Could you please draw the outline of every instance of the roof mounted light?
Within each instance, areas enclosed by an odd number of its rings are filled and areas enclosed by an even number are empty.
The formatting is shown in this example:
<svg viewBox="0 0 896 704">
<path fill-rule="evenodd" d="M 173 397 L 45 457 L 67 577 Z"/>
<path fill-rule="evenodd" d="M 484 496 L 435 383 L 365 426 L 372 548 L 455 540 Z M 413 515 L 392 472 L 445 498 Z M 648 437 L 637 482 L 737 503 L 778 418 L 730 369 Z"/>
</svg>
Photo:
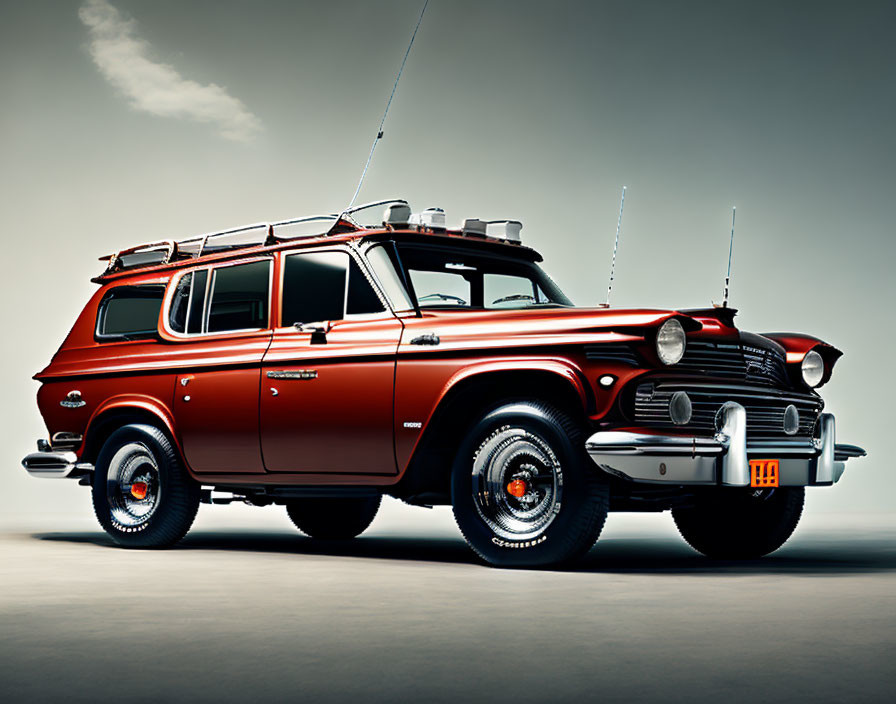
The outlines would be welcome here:
<svg viewBox="0 0 896 704">
<path fill-rule="evenodd" d="M 520 233 L 522 228 L 522 223 L 514 220 L 499 220 L 497 221 L 491 221 L 487 222 L 486 232 L 488 236 L 507 240 L 508 242 L 521 243 Z"/>
<path fill-rule="evenodd" d="M 429 208 L 421 212 L 410 214 L 409 224 L 425 228 L 436 230 L 444 230 L 446 227 L 446 219 L 444 210 L 440 208 Z"/>
<path fill-rule="evenodd" d="M 487 235 L 486 234 L 488 222 L 473 218 L 471 219 L 465 219 L 462 226 L 462 232 L 464 235 L 483 236 Z"/>
<path fill-rule="evenodd" d="M 409 206 L 406 202 L 397 202 L 390 205 L 386 209 L 383 216 L 383 222 L 384 226 L 390 226 L 395 227 L 406 226 L 409 222 L 411 215 L 411 210 Z"/>
</svg>

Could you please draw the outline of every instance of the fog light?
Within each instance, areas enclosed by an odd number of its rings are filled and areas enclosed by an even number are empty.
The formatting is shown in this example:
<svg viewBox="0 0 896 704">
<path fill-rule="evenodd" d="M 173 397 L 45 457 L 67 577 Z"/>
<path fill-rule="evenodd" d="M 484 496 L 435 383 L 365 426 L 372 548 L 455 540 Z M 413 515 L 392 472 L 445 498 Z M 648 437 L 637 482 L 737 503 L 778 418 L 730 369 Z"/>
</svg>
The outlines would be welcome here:
<svg viewBox="0 0 896 704">
<path fill-rule="evenodd" d="M 673 423 L 677 425 L 684 425 L 690 422 L 692 415 L 692 407 L 691 400 L 685 391 L 677 391 L 672 395 L 669 405 L 669 414 Z"/>
<path fill-rule="evenodd" d="M 611 387 L 615 382 L 617 378 L 612 375 L 606 374 L 599 377 L 598 382 L 602 387 L 607 388 Z"/>
<path fill-rule="evenodd" d="M 783 429 L 786 435 L 795 435 L 799 429 L 800 419 L 798 409 L 792 404 L 786 407 L 783 420 Z"/>
</svg>

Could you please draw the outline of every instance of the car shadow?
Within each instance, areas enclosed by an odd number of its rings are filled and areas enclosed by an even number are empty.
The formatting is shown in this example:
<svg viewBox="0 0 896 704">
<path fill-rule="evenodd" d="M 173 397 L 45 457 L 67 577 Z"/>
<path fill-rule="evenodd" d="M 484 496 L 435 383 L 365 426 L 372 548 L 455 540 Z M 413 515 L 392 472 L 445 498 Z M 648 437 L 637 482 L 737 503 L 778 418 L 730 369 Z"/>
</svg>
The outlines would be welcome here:
<svg viewBox="0 0 896 704">
<path fill-rule="evenodd" d="M 661 539 L 636 535 L 603 539 L 580 561 L 564 569 L 550 571 L 640 574 L 703 575 L 769 575 L 821 574 L 838 575 L 896 571 L 896 541 L 890 532 L 869 533 L 864 531 L 854 537 L 828 537 L 823 534 L 794 538 L 792 542 L 773 554 L 759 560 L 710 560 L 696 553 L 677 538 Z M 294 534 L 263 531 L 227 531 L 199 530 L 188 535 L 174 550 L 213 550 L 225 552 L 250 552 L 464 564 L 479 564 L 478 560 L 460 537 L 381 535 L 374 534 L 344 541 L 318 541 Z M 88 544 L 113 548 L 117 546 L 103 532 L 57 532 L 32 534 L 33 539 Z"/>
</svg>

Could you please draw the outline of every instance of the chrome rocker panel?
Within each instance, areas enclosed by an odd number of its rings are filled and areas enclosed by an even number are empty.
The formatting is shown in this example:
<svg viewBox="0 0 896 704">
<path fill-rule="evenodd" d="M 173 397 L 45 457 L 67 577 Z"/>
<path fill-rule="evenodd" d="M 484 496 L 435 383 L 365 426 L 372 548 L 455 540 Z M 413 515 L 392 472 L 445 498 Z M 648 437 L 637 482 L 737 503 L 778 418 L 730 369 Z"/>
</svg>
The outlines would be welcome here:
<svg viewBox="0 0 896 704">
<path fill-rule="evenodd" d="M 680 436 L 624 431 L 604 431 L 593 434 L 586 442 L 586 450 L 595 463 L 609 473 L 632 481 L 651 484 L 750 486 L 749 458 L 779 460 L 779 486 L 832 485 L 843 475 L 847 458 L 865 456 L 865 450 L 856 446 L 836 443 L 834 415 L 822 414 L 820 420 L 820 437 L 816 440 L 783 439 L 778 441 L 747 442 L 746 433 L 747 416 L 744 407 L 729 401 L 723 408 L 725 414 L 721 430 L 713 437 Z"/>
<path fill-rule="evenodd" d="M 57 451 L 48 450 L 31 453 L 22 460 L 22 465 L 31 476 L 43 478 L 65 478 L 75 476 L 80 476 L 95 469 L 92 464 L 79 462 L 76 453 L 72 451 Z"/>
</svg>

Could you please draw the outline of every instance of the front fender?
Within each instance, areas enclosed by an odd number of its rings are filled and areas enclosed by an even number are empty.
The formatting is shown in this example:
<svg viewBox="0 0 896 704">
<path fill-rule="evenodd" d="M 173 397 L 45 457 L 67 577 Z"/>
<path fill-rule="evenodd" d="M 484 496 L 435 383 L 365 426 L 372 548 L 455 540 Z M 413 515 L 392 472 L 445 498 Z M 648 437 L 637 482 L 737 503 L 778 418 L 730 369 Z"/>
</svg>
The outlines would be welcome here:
<svg viewBox="0 0 896 704">
<path fill-rule="evenodd" d="M 583 411 L 587 412 L 594 404 L 593 392 L 588 386 L 582 371 L 568 360 L 549 357 L 515 357 L 476 361 L 468 359 L 436 359 L 399 362 L 396 381 L 395 404 L 395 446 L 397 466 L 400 472 L 407 468 L 410 461 L 417 451 L 425 435 L 429 433 L 439 409 L 446 408 L 450 402 L 460 394 L 468 391 L 477 397 L 487 396 L 491 393 L 505 393 L 508 382 L 515 389 L 519 381 L 519 390 L 512 392 L 518 397 L 534 392 L 532 386 L 526 384 L 526 374 L 533 381 L 536 374 L 545 375 L 566 387 L 578 401 Z M 503 384 L 494 391 L 485 386 L 491 382 Z M 477 390 L 476 383 L 481 381 L 482 387 Z"/>
<path fill-rule="evenodd" d="M 825 365 L 825 372 L 819 387 L 827 382 L 831 377 L 834 366 L 837 361 L 843 354 L 839 349 L 820 339 L 812 336 L 798 333 L 763 333 L 764 337 L 777 343 L 785 349 L 787 366 L 801 364 L 806 355 L 813 350 L 821 355 Z"/>
</svg>

